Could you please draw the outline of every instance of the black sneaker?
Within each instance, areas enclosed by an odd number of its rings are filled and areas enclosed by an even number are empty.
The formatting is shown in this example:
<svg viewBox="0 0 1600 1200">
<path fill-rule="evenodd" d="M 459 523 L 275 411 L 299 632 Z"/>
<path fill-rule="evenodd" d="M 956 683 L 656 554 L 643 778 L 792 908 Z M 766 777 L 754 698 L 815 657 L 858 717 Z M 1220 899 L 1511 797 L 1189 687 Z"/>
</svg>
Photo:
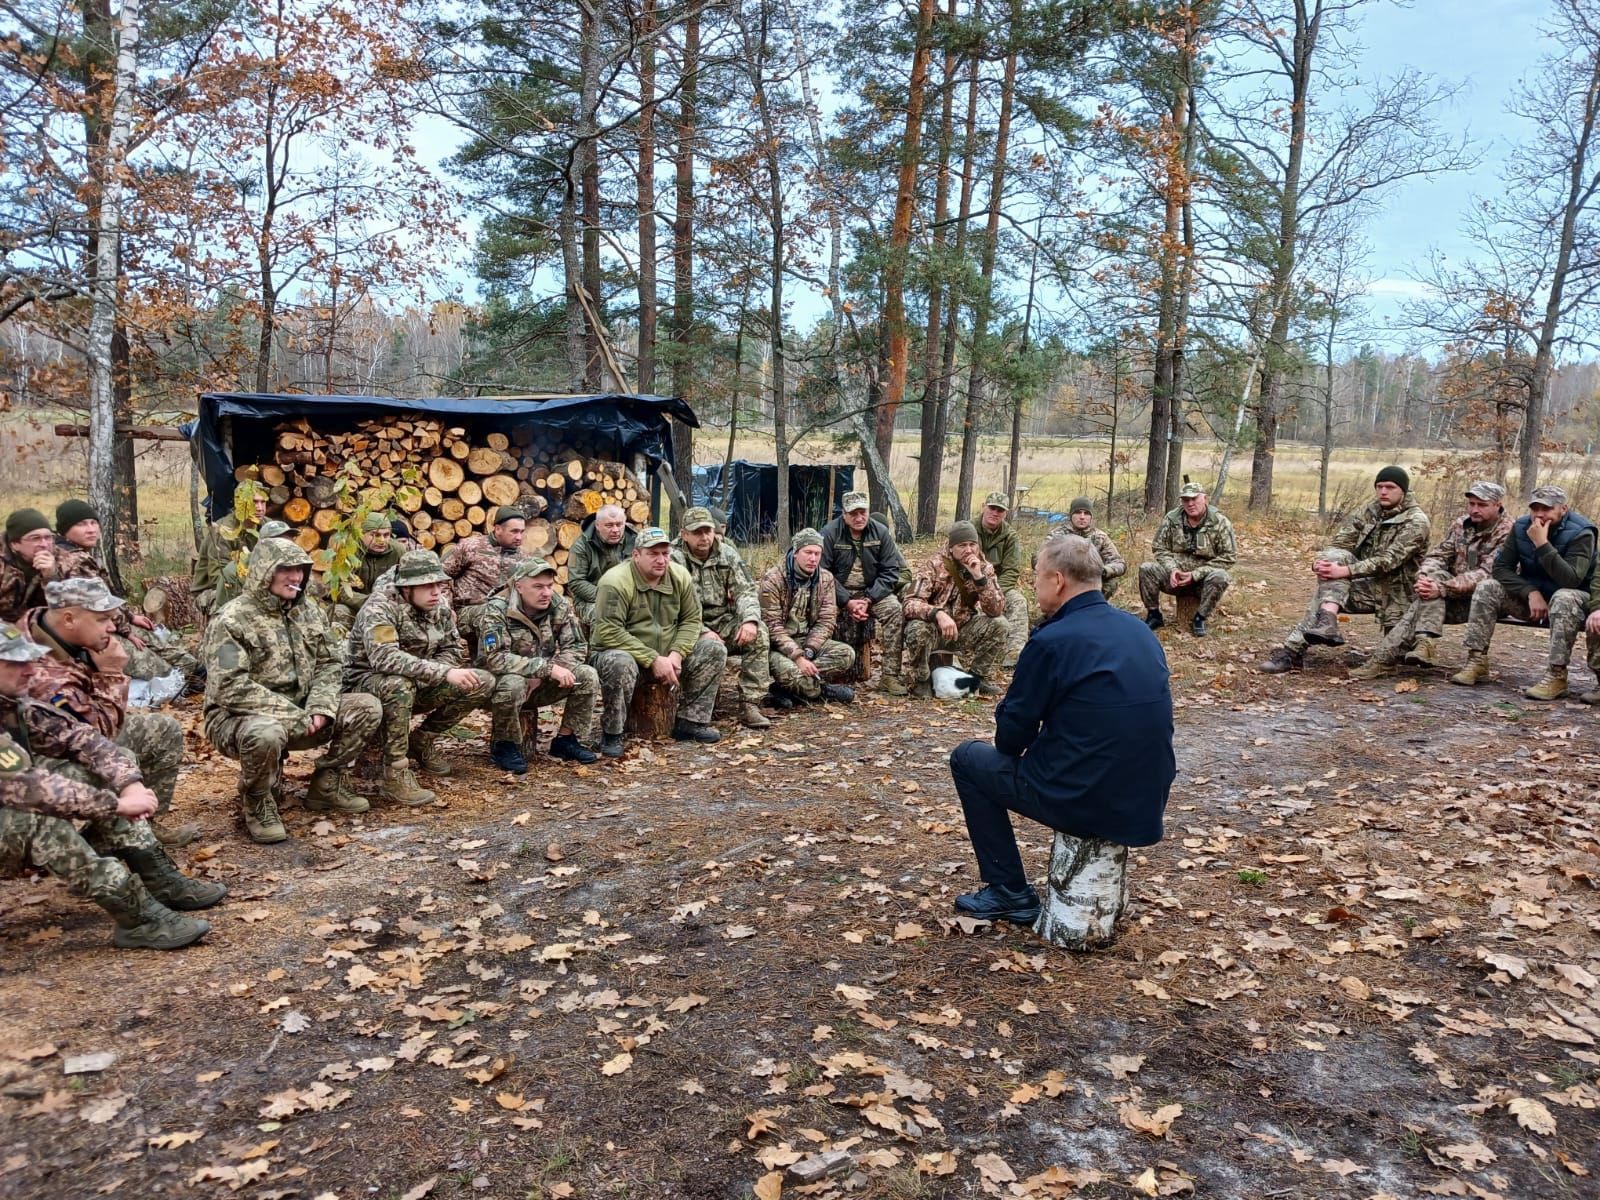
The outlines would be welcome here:
<svg viewBox="0 0 1600 1200">
<path fill-rule="evenodd" d="M 1207 633 L 1207 627 L 1205 617 L 1197 612 L 1192 619 L 1190 626 L 1192 635 L 1196 637 L 1204 637 Z"/>
<path fill-rule="evenodd" d="M 549 748 L 549 755 L 554 758 L 586 764 L 596 762 L 599 756 L 593 751 L 584 746 L 572 733 L 553 738 Z"/>
<path fill-rule="evenodd" d="M 605 733 L 602 737 L 600 753 L 607 758 L 621 758 L 625 751 L 625 742 L 624 735 L 620 733 L 615 734 Z"/>
<path fill-rule="evenodd" d="M 1144 620 L 1148 628 L 1152 630 L 1156 630 L 1164 626 L 1165 622 L 1164 617 L 1160 609 L 1147 611 Z"/>
<path fill-rule="evenodd" d="M 850 687 L 839 684 L 824 683 L 821 687 L 821 694 L 823 699 L 846 704 L 854 703 L 854 692 Z"/>
<path fill-rule="evenodd" d="M 776 710 L 785 711 L 794 709 L 797 703 L 792 696 L 774 686 L 769 691 L 765 701 L 766 705 Z"/>
<path fill-rule="evenodd" d="M 712 726 L 680 719 L 675 722 L 672 732 L 673 739 L 679 741 L 692 741 L 705 744 L 714 743 L 720 741 L 720 733 Z"/>
<path fill-rule="evenodd" d="M 490 751 L 491 761 L 498 769 L 519 775 L 525 774 L 527 770 L 527 761 L 521 746 L 509 740 L 500 740 L 493 742 Z"/>
<path fill-rule="evenodd" d="M 989 920 L 1008 920 L 1018 924 L 1031 924 L 1038 918 L 1040 907 L 1037 891 L 1029 885 L 1016 890 L 995 885 L 988 885 L 976 892 L 958 896 L 955 902 L 956 909 L 971 916 Z"/>
</svg>

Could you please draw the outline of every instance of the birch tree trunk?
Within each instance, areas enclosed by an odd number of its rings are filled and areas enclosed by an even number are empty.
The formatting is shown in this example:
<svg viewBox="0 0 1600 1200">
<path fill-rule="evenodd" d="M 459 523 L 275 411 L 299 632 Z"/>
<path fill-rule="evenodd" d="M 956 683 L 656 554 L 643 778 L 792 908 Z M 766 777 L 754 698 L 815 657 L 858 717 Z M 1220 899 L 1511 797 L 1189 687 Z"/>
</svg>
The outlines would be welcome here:
<svg viewBox="0 0 1600 1200">
<path fill-rule="evenodd" d="M 1108 945 L 1114 938 L 1116 924 L 1125 911 L 1128 898 L 1127 868 L 1128 846 L 1097 839 L 1082 839 L 1057 831 L 1051 851 L 1047 884 L 1034 929 L 1042 938 L 1059 947 L 1078 951 Z"/>
</svg>

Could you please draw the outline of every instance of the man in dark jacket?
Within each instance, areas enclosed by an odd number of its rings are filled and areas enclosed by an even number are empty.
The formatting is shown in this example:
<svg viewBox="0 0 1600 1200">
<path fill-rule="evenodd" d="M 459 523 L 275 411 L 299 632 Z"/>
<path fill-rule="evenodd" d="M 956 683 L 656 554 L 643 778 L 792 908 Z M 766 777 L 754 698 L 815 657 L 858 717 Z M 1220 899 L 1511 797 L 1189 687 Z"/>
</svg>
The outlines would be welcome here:
<svg viewBox="0 0 1600 1200">
<path fill-rule="evenodd" d="M 883 655 L 879 690 L 890 696 L 905 696 L 908 689 L 901 678 L 904 618 L 897 590 L 906 573 L 906 564 L 888 525 L 870 517 L 867 493 L 851 492 L 844 497 L 842 515 L 820 530 L 823 540 L 822 568 L 834 578 L 840 641 L 859 647 L 865 640 L 859 627 L 873 620 Z"/>
<path fill-rule="evenodd" d="M 1518 519 L 1495 558 L 1492 575 L 1474 588 L 1464 643 L 1468 658 L 1450 682 L 1471 687 L 1488 677 L 1488 649 L 1497 620 L 1508 615 L 1550 627 L 1548 662 L 1545 677 L 1523 691 L 1529 698 L 1552 701 L 1568 694 L 1568 666 L 1574 640 L 1585 625 L 1591 583 L 1595 575 L 1597 530 L 1593 522 L 1570 509 L 1565 491 L 1558 486 L 1548 485 L 1535 488 L 1530 497 L 1528 514 Z"/>
<path fill-rule="evenodd" d="M 962 743 L 951 755 L 951 769 L 985 888 L 957 899 L 957 909 L 983 918 L 1032 923 L 1039 913 L 1039 898 L 1027 879 L 1008 814 L 1014 811 L 1070 835 L 1141 847 L 1161 840 L 1164 809 L 1176 770 L 1172 745 L 1173 713 L 1166 661 L 1158 640 L 1139 619 L 1108 604 L 1100 591 L 1102 564 L 1091 544 L 1080 538 L 1049 539 L 1041 549 L 1035 577 L 1036 596 L 1046 619 L 1025 645 L 1010 690 L 997 709 L 994 744 L 973 740 Z"/>
</svg>

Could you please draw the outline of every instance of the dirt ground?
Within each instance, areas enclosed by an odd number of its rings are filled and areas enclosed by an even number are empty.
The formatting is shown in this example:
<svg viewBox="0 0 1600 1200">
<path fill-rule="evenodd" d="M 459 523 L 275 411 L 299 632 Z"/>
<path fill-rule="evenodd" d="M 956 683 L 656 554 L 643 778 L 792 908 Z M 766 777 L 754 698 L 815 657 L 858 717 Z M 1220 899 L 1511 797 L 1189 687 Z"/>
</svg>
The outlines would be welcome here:
<svg viewBox="0 0 1600 1200">
<path fill-rule="evenodd" d="M 207 834 L 186 863 L 232 888 L 204 944 L 170 955 L 113 952 L 105 917 L 51 880 L 0 884 L 0 1194 L 20 1198 L 166 1195 L 274 1198 L 863 1196 L 1594 1197 L 1600 1136 L 1600 767 L 1589 709 L 1520 698 L 1542 663 L 1541 634 L 1507 629 L 1495 640 L 1496 681 L 1468 691 L 1422 675 L 1360 685 L 1345 680 L 1341 654 L 1323 650 L 1302 675 L 1262 678 L 1249 668 L 1304 605 L 1308 536 L 1265 527 L 1242 537 L 1243 576 L 1208 640 L 1162 632 L 1174 670 L 1180 770 L 1163 843 L 1137 854 L 1130 919 L 1112 950 L 1075 957 L 1025 931 L 955 920 L 949 902 L 976 879 L 944 760 L 950 746 L 992 729 L 990 705 L 889 702 L 806 710 L 709 748 L 657 745 L 592 769 L 542 762 L 522 781 L 489 770 L 480 741 L 461 743 L 439 807 L 325 822 L 291 807 L 288 844 L 254 847 L 235 826 L 230 769 L 192 737 L 178 808 Z M 102 1071 L 65 1075 L 68 1058 L 112 1053 Z M 1038 870 L 1048 841 L 1032 826 L 1020 832 Z M 807 1184 L 788 1172 L 827 1161 L 840 1171 Z M 1353 619 L 1351 643 L 1371 646 L 1370 618 Z"/>
</svg>

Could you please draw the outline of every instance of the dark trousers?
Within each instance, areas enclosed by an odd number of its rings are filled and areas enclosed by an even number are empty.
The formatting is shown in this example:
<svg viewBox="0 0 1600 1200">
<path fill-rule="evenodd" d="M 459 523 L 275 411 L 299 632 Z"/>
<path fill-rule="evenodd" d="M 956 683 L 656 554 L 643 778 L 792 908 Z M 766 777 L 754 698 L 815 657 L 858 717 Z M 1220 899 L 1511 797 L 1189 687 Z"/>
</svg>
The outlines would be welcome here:
<svg viewBox="0 0 1600 1200">
<path fill-rule="evenodd" d="M 983 883 L 1021 890 L 1028 882 L 1010 819 L 1011 811 L 1048 825 L 1043 805 L 1019 775 L 1021 759 L 1000 753 L 990 742 L 970 740 L 961 743 L 950 755 L 951 772 Z"/>
</svg>

